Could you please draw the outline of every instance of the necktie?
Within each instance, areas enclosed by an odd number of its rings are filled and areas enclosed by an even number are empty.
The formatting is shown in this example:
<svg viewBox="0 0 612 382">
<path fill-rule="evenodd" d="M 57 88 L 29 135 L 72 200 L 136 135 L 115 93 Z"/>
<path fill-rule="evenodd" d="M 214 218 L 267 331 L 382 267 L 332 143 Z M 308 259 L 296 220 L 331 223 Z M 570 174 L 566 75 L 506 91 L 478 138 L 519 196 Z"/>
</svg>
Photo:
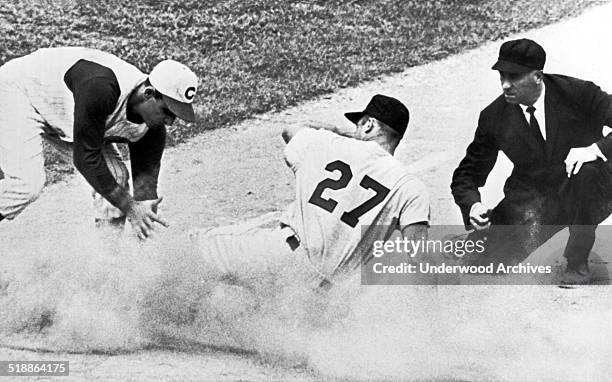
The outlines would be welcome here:
<svg viewBox="0 0 612 382">
<path fill-rule="evenodd" d="M 530 127 L 535 131 L 541 136 L 542 136 L 539 124 L 534 114 L 536 109 L 532 106 L 528 106 L 526 110 L 530 115 L 529 122 Z"/>
</svg>

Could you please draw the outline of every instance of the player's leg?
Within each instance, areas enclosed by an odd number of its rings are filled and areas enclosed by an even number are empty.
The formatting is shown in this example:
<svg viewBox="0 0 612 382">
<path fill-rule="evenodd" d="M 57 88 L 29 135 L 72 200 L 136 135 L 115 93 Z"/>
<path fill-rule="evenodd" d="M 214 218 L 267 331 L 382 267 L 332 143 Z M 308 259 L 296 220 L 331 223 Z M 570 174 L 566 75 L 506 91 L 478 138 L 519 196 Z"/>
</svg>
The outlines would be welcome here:
<svg viewBox="0 0 612 382">
<path fill-rule="evenodd" d="M 123 230 L 126 218 L 125 214 L 119 209 L 113 205 L 92 189 L 93 204 L 95 212 L 95 223 L 98 228 L 108 228 L 119 231 Z M 125 163 L 120 153 L 115 144 L 109 143 L 104 145 L 103 149 L 103 153 L 107 166 L 117 183 L 129 191 L 129 172 Z"/>
<path fill-rule="evenodd" d="M 13 219 L 40 195 L 45 182 L 44 162 L 41 135 L 42 131 L 36 114 L 25 95 L 21 92 L 0 79 L 0 166 L 3 176 L 0 180 L 0 214 L 3 219 Z"/>
<path fill-rule="evenodd" d="M 247 223 L 240 225 L 232 225 L 208 229 L 202 229 L 192 230 L 189 235 L 195 249 L 201 256 L 202 260 L 208 269 L 215 273 L 220 280 L 231 283 L 266 291 L 272 289 L 273 284 L 288 285 L 313 289 L 320 287 L 326 280 L 310 261 L 305 250 L 299 246 L 293 248 L 290 239 L 293 235 L 289 230 L 278 227 L 274 228 L 254 227 Z"/>
<path fill-rule="evenodd" d="M 255 227 L 244 228 L 238 224 L 207 229 L 192 230 L 189 235 L 192 242 L 196 247 L 204 262 L 211 268 L 228 277 L 250 278 L 258 276 L 269 271 L 277 265 L 279 260 L 290 250 L 287 244 L 282 242 L 279 230 L 275 229 Z"/>
</svg>

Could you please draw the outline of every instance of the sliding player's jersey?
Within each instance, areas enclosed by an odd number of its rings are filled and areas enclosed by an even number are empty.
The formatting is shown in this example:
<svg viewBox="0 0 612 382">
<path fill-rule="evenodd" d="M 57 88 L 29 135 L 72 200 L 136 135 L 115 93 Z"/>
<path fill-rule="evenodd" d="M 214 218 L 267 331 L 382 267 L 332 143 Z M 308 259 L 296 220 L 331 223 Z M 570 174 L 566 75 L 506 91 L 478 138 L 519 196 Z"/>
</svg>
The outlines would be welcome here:
<svg viewBox="0 0 612 382">
<path fill-rule="evenodd" d="M 411 224 L 429 221 L 429 198 L 424 184 L 408 171 L 406 167 L 376 143 L 344 137 L 325 130 L 304 129 L 298 132 L 285 147 L 285 159 L 296 175 L 296 202 L 291 206 L 285 221 L 297 234 L 301 247 L 306 250 L 311 261 L 325 277 L 330 277 L 345 271 L 350 272 L 369 259 L 374 241 L 387 239 L 395 229 L 401 229 Z"/>
</svg>

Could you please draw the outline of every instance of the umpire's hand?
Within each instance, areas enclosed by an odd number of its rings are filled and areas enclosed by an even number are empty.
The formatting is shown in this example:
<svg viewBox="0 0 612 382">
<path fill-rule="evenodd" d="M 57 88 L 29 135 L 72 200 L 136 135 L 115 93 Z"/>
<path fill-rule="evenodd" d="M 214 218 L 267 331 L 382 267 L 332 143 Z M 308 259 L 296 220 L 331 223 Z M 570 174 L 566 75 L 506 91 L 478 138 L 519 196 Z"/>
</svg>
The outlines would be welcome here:
<svg viewBox="0 0 612 382">
<path fill-rule="evenodd" d="M 168 227 L 168 223 L 157 215 L 157 208 L 163 199 L 161 197 L 154 200 L 136 201 L 132 204 L 127 212 L 127 217 L 135 231 L 139 239 L 144 240 L 149 237 L 153 230 L 155 222 L 159 223 L 165 227 Z"/>
<path fill-rule="evenodd" d="M 573 175 L 577 175 L 584 163 L 594 161 L 601 158 L 605 162 L 607 162 L 607 157 L 603 154 L 595 142 L 591 146 L 574 148 L 571 148 L 565 160 L 566 169 L 567 177 L 569 178 Z"/>
<path fill-rule="evenodd" d="M 469 216 L 470 218 L 470 222 L 476 231 L 481 231 L 489 228 L 491 224 L 490 220 L 490 216 L 491 210 L 489 209 L 481 203 L 479 202 L 473 204 L 470 210 Z"/>
</svg>

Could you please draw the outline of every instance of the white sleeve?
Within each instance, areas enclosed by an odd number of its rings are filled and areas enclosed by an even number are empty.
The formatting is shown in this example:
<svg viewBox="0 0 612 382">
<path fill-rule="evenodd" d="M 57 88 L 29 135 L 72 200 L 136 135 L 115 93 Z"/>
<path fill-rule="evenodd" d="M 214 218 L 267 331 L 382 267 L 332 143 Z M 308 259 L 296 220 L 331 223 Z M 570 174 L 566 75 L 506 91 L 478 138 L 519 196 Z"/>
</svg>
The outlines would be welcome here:
<svg viewBox="0 0 612 382">
<path fill-rule="evenodd" d="M 419 180 L 416 179 L 407 185 L 405 195 L 405 202 L 401 210 L 399 218 L 399 224 L 401 229 L 409 225 L 421 222 L 425 222 L 429 225 L 430 215 L 430 201 L 428 192 L 424 184 Z"/>
<path fill-rule="evenodd" d="M 321 130 L 317 130 L 309 128 L 304 128 L 296 133 L 293 137 L 287 144 L 284 150 L 285 161 L 290 168 L 295 172 L 304 161 L 305 157 L 310 153 L 314 151 L 314 148 L 320 148 L 321 145 L 328 144 L 329 140 L 325 140 L 324 137 L 327 134 L 334 134 Z"/>
</svg>

